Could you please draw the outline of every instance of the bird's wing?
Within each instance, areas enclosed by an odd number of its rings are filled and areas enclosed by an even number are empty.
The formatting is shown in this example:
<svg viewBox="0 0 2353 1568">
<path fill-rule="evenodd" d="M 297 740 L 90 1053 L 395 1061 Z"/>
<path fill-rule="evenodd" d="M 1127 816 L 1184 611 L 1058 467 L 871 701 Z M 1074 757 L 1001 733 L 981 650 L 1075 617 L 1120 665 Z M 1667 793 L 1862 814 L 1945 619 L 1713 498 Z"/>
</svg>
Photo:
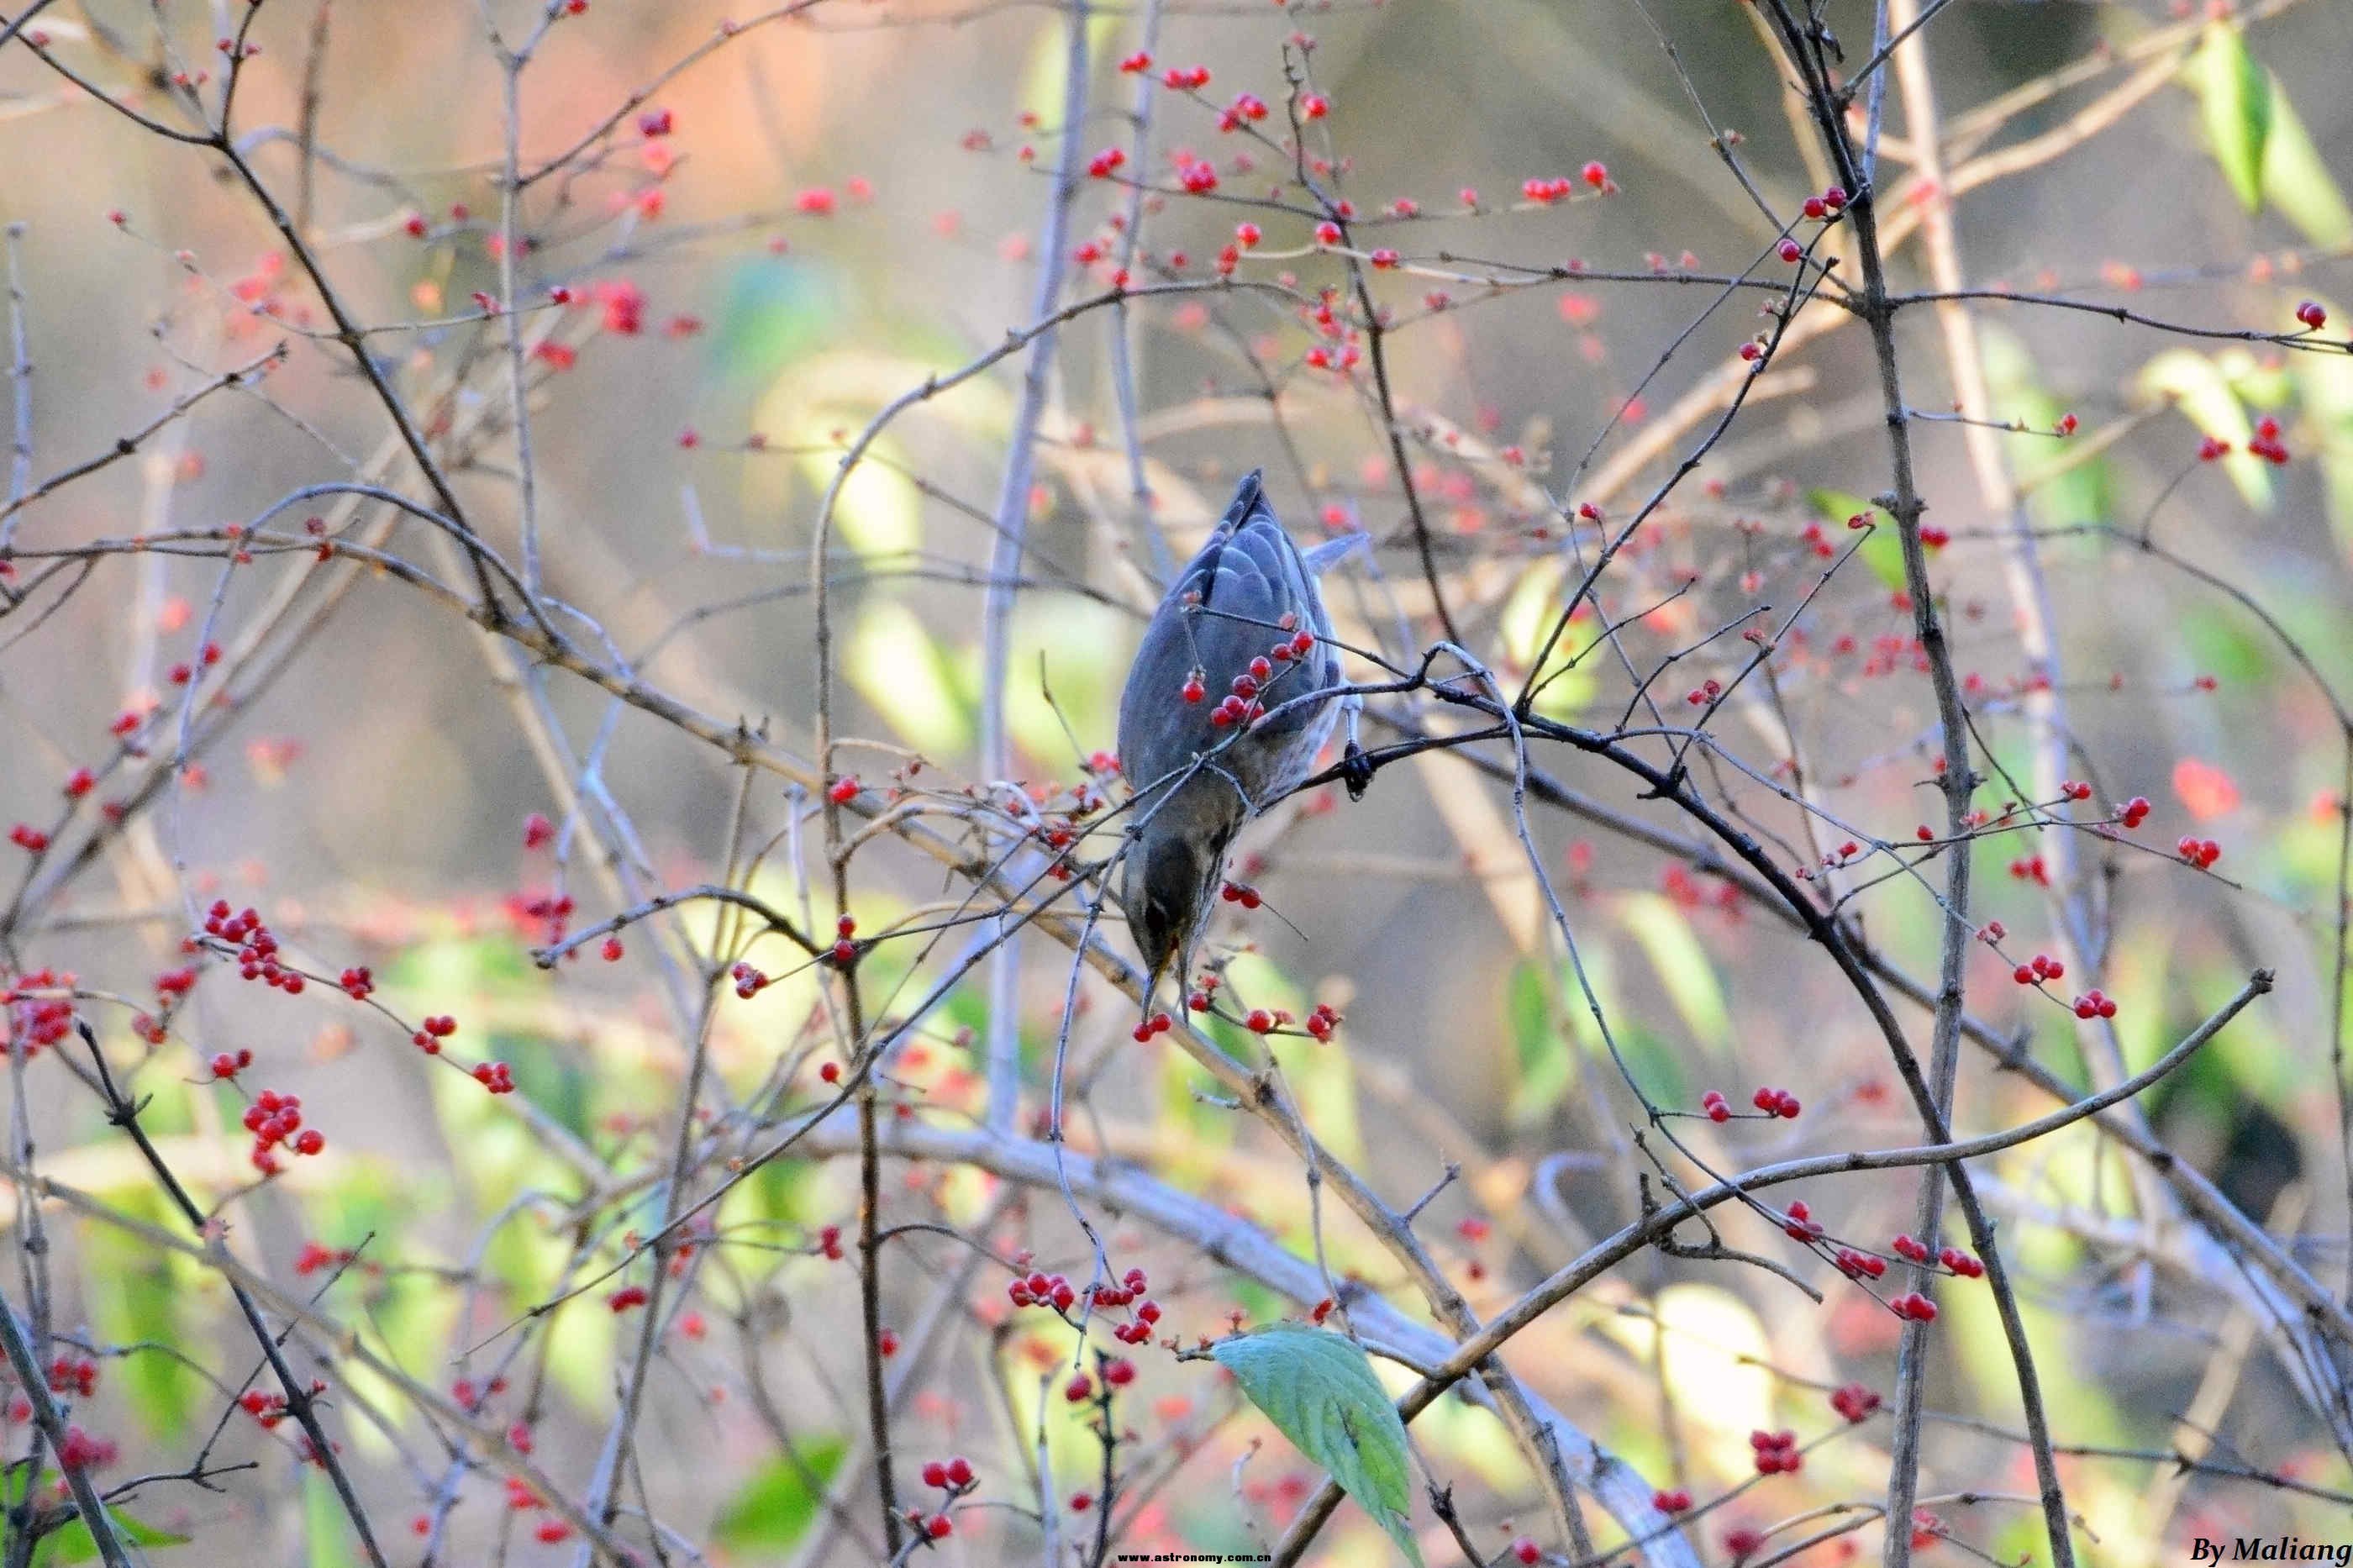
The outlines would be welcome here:
<svg viewBox="0 0 2353 1568">
<path fill-rule="evenodd" d="M 1232 735 L 1210 722 L 1210 713 L 1252 661 L 1300 629 L 1329 635 L 1311 569 L 1268 504 L 1260 477 L 1255 471 L 1244 479 L 1224 520 L 1184 571 L 1155 615 L 1136 657 L 1121 704 L 1121 754 L 1132 788 L 1145 790 Z M 1285 662 L 1261 700 L 1270 706 L 1329 681 L 1332 660 L 1320 656 L 1305 668 Z M 1301 732 L 1327 717 L 1319 705 L 1293 710 L 1253 731 L 1261 748 Z M 1187 679 L 1198 670 L 1207 692 L 1203 702 L 1187 704 L 1178 695 Z"/>
</svg>

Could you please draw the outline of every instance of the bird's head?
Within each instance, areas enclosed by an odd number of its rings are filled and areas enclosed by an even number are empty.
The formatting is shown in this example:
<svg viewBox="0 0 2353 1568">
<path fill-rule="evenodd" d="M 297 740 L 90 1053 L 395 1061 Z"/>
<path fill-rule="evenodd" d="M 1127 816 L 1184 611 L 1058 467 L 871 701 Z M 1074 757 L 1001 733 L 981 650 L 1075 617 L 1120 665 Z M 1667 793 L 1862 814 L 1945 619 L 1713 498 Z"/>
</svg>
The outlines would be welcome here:
<svg viewBox="0 0 2353 1568">
<path fill-rule="evenodd" d="M 1152 991 L 1173 964 L 1179 966 L 1179 983 L 1196 934 L 1215 895 L 1229 829 L 1193 823 L 1177 811 L 1162 811 L 1139 826 L 1126 853 L 1120 895 L 1132 937 L 1145 965 Z"/>
</svg>

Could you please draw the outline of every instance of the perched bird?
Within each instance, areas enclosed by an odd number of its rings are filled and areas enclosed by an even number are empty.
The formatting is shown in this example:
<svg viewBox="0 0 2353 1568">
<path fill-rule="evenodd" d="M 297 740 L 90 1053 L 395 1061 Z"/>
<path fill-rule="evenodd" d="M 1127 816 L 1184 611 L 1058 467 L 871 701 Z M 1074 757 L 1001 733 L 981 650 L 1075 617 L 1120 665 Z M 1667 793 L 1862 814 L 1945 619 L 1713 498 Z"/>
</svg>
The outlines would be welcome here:
<svg viewBox="0 0 2353 1568">
<path fill-rule="evenodd" d="M 1321 570 L 1365 540 L 1361 532 L 1302 552 L 1291 540 L 1267 501 L 1259 470 L 1246 476 L 1215 532 L 1180 574 L 1148 625 L 1122 695 L 1119 718 L 1119 761 L 1134 795 L 1119 898 L 1154 989 L 1174 959 L 1180 977 L 1189 966 L 1193 944 L 1218 892 L 1228 847 L 1243 823 L 1307 777 L 1343 707 L 1354 718 L 1357 700 L 1327 698 L 1284 709 L 1288 701 L 1341 685 L 1339 662 L 1316 580 Z"/>
</svg>

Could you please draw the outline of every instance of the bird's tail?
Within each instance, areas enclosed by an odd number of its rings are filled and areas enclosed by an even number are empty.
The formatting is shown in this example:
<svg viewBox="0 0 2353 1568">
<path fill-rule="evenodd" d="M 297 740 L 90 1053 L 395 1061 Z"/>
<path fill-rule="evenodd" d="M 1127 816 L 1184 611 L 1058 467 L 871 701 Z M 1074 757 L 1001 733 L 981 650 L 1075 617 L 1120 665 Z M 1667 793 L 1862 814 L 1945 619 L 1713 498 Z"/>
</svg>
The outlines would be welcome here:
<svg viewBox="0 0 2353 1568">
<path fill-rule="evenodd" d="M 1320 574 L 1358 551 L 1369 546 L 1371 534 L 1362 529 L 1317 543 L 1300 552 L 1303 562 L 1312 574 Z"/>
<path fill-rule="evenodd" d="M 1253 468 L 1240 480 L 1234 497 L 1219 527 L 1220 532 L 1230 533 L 1246 525 L 1255 514 L 1264 513 L 1271 520 L 1272 512 L 1264 494 L 1261 469 Z"/>
</svg>

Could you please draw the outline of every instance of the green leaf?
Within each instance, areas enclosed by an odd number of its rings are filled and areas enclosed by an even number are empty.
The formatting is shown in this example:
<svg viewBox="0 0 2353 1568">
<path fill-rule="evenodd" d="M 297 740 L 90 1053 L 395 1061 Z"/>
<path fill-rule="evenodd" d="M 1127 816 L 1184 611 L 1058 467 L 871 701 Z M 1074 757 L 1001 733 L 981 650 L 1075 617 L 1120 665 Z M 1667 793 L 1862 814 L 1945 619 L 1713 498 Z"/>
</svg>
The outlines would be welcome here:
<svg viewBox="0 0 2353 1568">
<path fill-rule="evenodd" d="M 2105 522 L 2109 512 L 2109 472 L 2105 458 L 2081 459 L 2066 444 L 2020 440 L 2009 445 L 2014 454 L 2058 447 L 2060 458 L 2078 459 L 2064 463 L 2011 463 L 2034 522 L 2051 531 Z M 2067 408 L 2042 385 L 2033 357 L 2020 339 L 1989 323 L 1981 331 L 1981 354 L 1994 410 L 2000 418 L 2020 422 L 2032 431 L 2049 431 L 2057 427 Z"/>
<path fill-rule="evenodd" d="M 1514 1080 L 1509 1099 L 1508 1114 L 1514 1126 L 1524 1126 L 1547 1116 L 1567 1095 L 1577 1075 L 1577 1060 L 1553 1023 L 1553 1004 L 1541 969 L 1534 960 L 1523 959 L 1514 963 L 1507 983 L 1507 1015 L 1514 1050 Z"/>
<path fill-rule="evenodd" d="M 99 1337 L 111 1343 L 152 1346 L 184 1346 L 197 1338 L 204 1307 L 195 1265 L 172 1254 L 160 1254 L 108 1227 L 96 1227 L 88 1237 L 88 1260 L 98 1279 L 111 1283 L 91 1300 L 91 1314 Z M 195 1420 L 200 1385 L 186 1365 L 159 1349 L 143 1349 L 122 1361 L 121 1384 L 143 1426 L 160 1436 L 185 1433 Z M 160 1196 L 143 1193 L 125 1196 L 121 1207 L 139 1218 L 160 1225 L 168 1219 Z"/>
<path fill-rule="evenodd" d="M 309 1547 L 308 1568 L 358 1568 L 358 1556 L 353 1546 L 353 1528 L 331 1480 L 320 1473 L 307 1474 L 303 1486 L 304 1525 Z"/>
<path fill-rule="evenodd" d="M 2273 100 L 2267 73 L 2254 61 L 2237 28 L 2219 20 L 2209 23 L 2200 49 L 2190 66 L 2191 78 L 2200 100 L 2202 122 L 2211 151 L 2243 207 L 2251 214 L 2258 209 L 2262 201 L 2264 151 L 2273 123 Z"/>
<path fill-rule="evenodd" d="M 820 350 L 854 314 L 855 304 L 839 274 L 825 262 L 797 257 L 788 261 L 765 255 L 741 262 L 726 279 L 722 304 L 710 340 L 714 356 L 727 374 L 759 384 L 772 381 L 796 362 Z"/>
<path fill-rule="evenodd" d="M 2353 214 L 2305 127 L 2274 77 L 2270 81 L 2271 121 L 2262 167 L 2263 198 L 2288 218 L 2316 246 L 2333 248 L 2353 244 Z"/>
<path fill-rule="evenodd" d="M 875 604 L 862 610 L 850 640 L 847 671 L 853 685 L 892 725 L 899 740 L 937 756 L 968 748 L 976 719 L 955 679 L 949 658 L 921 619 L 903 604 Z"/>
<path fill-rule="evenodd" d="M 2341 544 L 2353 549 L 2353 356 L 2300 353 L 2287 356 L 2307 423 L 2317 431 L 2316 454 L 2325 481 L 2330 520 Z M 2333 322 L 2344 319 L 2339 307 L 2327 297 L 2318 297 Z"/>
<path fill-rule="evenodd" d="M 1630 1019 L 1623 1019 L 1613 1026 L 1613 1034 L 1628 1071 L 1645 1094 L 1663 1104 L 1680 1104 L 1693 1097 L 1679 1052 L 1655 1032 Z M 1599 1041 L 1598 1027 L 1592 1031 L 1595 1037 L 1590 1048 L 1596 1056 L 1603 1055 L 1607 1047 Z"/>
<path fill-rule="evenodd" d="M 2221 363 L 2191 349 L 2176 348 L 2158 354 L 2145 365 L 2137 383 L 2143 396 L 2170 401 L 2200 433 L 2229 443 L 2234 449 L 2221 462 L 2246 503 L 2258 510 L 2268 510 L 2272 503 L 2272 483 L 2265 460 L 2244 450 L 2253 430 L 2245 408 Z"/>
<path fill-rule="evenodd" d="M 848 1447 L 839 1437 L 824 1436 L 801 1445 L 798 1467 L 784 1458 L 770 1460 L 740 1487 L 721 1510 L 713 1528 L 713 1542 L 732 1552 L 749 1556 L 784 1553 L 792 1548 L 816 1518 L 823 1489 L 828 1485 L 843 1461 Z"/>
<path fill-rule="evenodd" d="M 1556 557 L 1531 563 L 1513 588 L 1498 617 L 1497 636 L 1514 667 L 1524 668 L 1532 664 L 1564 606 L 1565 564 Z M 1571 661 L 1589 652 L 1593 642 L 1585 630 L 1594 625 L 1588 603 L 1586 620 L 1567 633 L 1552 651 L 1546 681 L 1536 695 L 1535 709 L 1549 717 L 1572 721 L 1594 698 L 1600 683 L 1596 670 L 1601 660 L 1585 658 L 1572 668 Z"/>
<path fill-rule="evenodd" d="M 1211 1355 L 1232 1373 L 1247 1396 L 1311 1461 L 1322 1467 L 1374 1520 L 1418 1568 L 1422 1561 L 1410 1528 L 1410 1495 L 1405 1428 L 1362 1350 L 1343 1335 L 1286 1321 L 1228 1339 L 1212 1347 Z"/>
<path fill-rule="evenodd" d="M 1860 558 L 1892 593 L 1906 588 L 1900 536 L 1891 515 L 1852 493 L 1818 488 L 1808 491 L 1809 503 L 1828 528 L 1845 530 L 1852 517 L 1866 513 L 1877 528 L 1861 548 Z"/>
<path fill-rule="evenodd" d="M 2181 662 L 2190 668 L 2213 675 L 2233 689 L 2256 686 L 2269 679 L 2275 668 L 2274 646 L 2236 611 L 2211 604 L 2182 611 L 2175 620 L 2171 632 L 2186 657 Z"/>
<path fill-rule="evenodd" d="M 1017 101 L 1019 107 L 1050 124 L 1058 122 L 1062 110 L 1069 44 L 1067 29 L 1059 23 L 1038 29 L 1020 73 Z M 1122 19 L 1115 12 L 1100 12 L 1089 16 L 1087 48 L 1090 61 L 1100 60 L 1116 38 Z"/>
<path fill-rule="evenodd" d="M 71 1564 L 98 1561 L 100 1552 L 87 1523 L 78 1517 L 43 1539 L 34 1561 L 37 1568 L 66 1568 Z M 106 1510 L 119 1542 L 139 1547 L 163 1547 L 186 1543 L 191 1538 L 148 1525 L 118 1510 L 108 1507 Z"/>
<path fill-rule="evenodd" d="M 1630 893 L 1620 896 L 1618 911 L 1620 922 L 1642 948 L 1670 1001 L 1688 1028 L 1702 1045 L 1719 1054 L 1730 1044 L 1728 1009 L 1714 964 L 1682 910 L 1662 894 Z"/>
<path fill-rule="evenodd" d="M 1084 747 L 1107 742 L 1116 725 L 1116 706 L 1124 672 L 1124 661 L 1104 658 L 1104 649 L 1123 647 L 1133 628 L 1110 605 L 1073 602 L 1058 605 L 1053 614 L 1015 617 L 1006 698 L 1006 721 L 1012 739 L 1022 752 L 1060 774 L 1076 761 L 1069 736 L 1076 732 Z M 976 637 L 959 650 L 957 674 L 967 705 L 976 713 L 984 684 L 981 650 Z"/>
<path fill-rule="evenodd" d="M 1157 1073 L 1158 1110 L 1155 1123 L 1170 1140 L 1169 1179 L 1179 1179 L 1187 1173 L 1207 1178 L 1216 1173 L 1220 1157 L 1234 1143 L 1234 1115 L 1202 1098 L 1216 1089 L 1192 1058 L 1179 1049 L 1162 1050 Z"/>
</svg>

